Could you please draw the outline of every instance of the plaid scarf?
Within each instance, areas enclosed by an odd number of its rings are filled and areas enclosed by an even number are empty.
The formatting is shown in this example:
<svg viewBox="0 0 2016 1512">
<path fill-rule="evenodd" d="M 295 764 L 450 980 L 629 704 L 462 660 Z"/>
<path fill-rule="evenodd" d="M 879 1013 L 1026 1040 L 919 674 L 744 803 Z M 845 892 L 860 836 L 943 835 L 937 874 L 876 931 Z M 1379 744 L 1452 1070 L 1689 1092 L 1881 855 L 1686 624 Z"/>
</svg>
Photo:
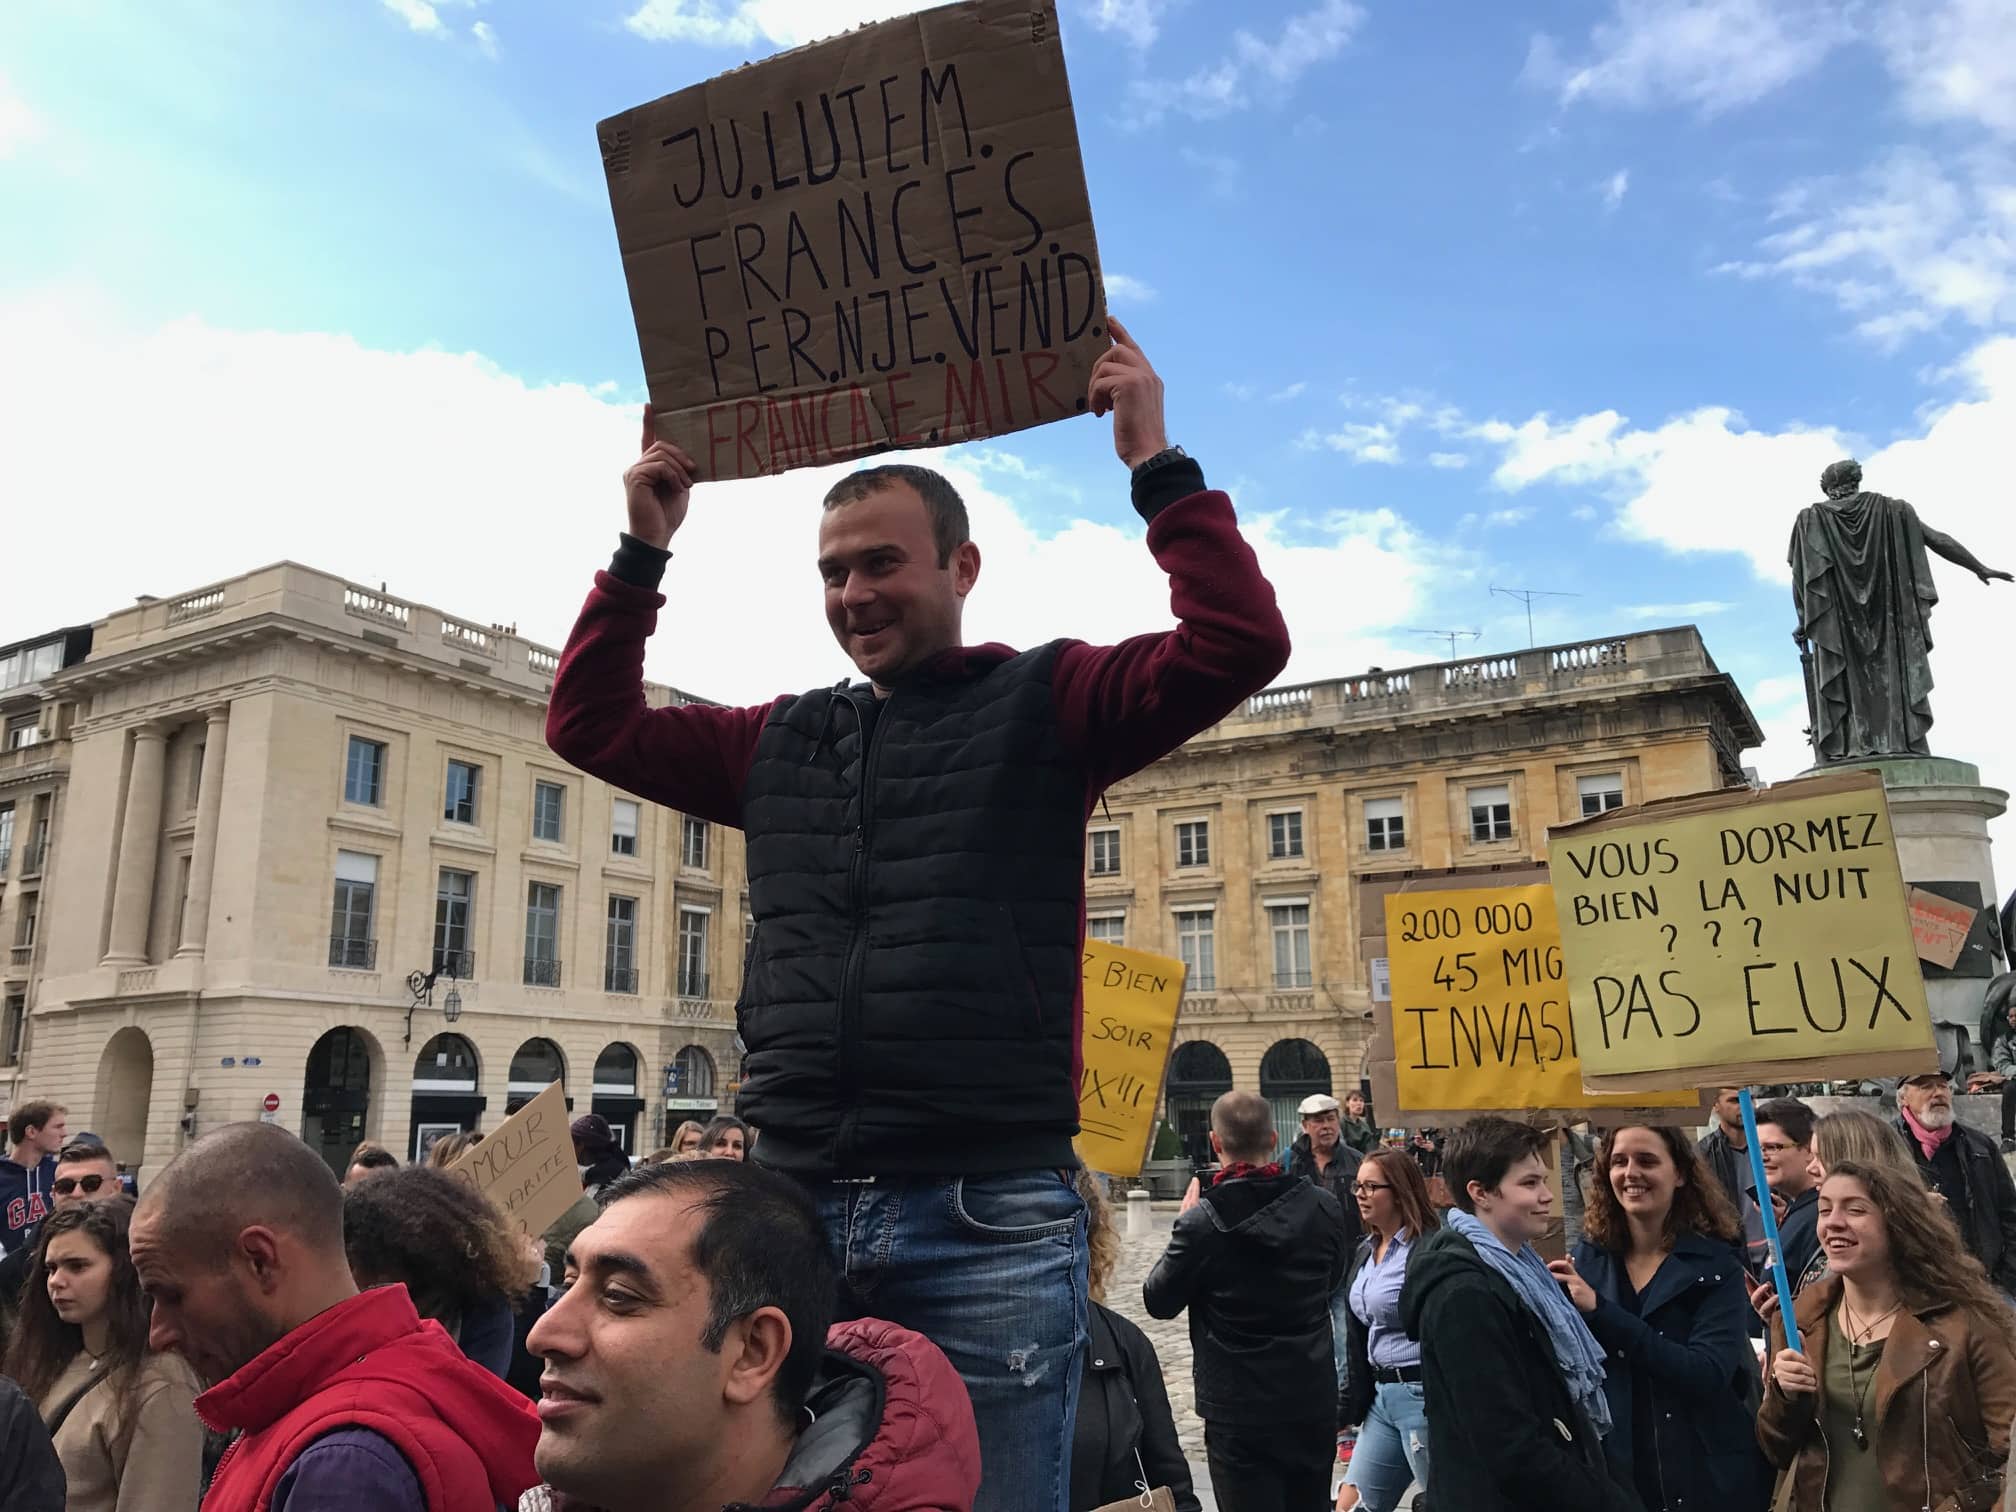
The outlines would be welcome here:
<svg viewBox="0 0 2016 1512">
<path fill-rule="evenodd" d="M 1283 1169 L 1278 1162 L 1259 1164 L 1235 1161 L 1226 1165 L 1214 1178 L 1212 1185 L 1217 1185 L 1227 1180 L 1254 1177 L 1277 1177 L 1283 1175 Z"/>
</svg>

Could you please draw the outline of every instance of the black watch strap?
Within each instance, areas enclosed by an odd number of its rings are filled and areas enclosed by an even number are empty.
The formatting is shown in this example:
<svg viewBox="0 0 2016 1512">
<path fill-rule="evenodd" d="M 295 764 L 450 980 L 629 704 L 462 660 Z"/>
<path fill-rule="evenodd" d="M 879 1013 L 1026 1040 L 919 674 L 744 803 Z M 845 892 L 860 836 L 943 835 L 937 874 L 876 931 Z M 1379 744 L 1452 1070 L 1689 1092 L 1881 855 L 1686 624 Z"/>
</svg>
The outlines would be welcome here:
<svg viewBox="0 0 2016 1512">
<path fill-rule="evenodd" d="M 1179 446 L 1171 446 L 1145 460 L 1132 469 L 1131 491 L 1134 507 L 1145 519 L 1151 522 L 1162 509 L 1182 499 L 1204 491 L 1206 485 L 1200 464 Z"/>
</svg>

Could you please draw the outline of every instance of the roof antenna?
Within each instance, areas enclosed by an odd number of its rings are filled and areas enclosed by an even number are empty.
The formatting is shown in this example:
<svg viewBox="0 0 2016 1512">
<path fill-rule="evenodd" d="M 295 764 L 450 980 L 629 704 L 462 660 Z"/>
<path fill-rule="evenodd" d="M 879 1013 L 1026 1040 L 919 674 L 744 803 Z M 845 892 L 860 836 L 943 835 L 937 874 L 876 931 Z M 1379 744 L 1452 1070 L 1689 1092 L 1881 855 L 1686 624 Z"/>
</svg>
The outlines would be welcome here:
<svg viewBox="0 0 2016 1512">
<path fill-rule="evenodd" d="M 1533 621 L 1533 599 L 1542 596 L 1582 596 L 1578 593 L 1552 590 L 1539 590 L 1527 588 L 1503 588 L 1493 585 L 1489 591 L 1495 595 L 1501 594 L 1519 601 L 1525 605 L 1528 623 L 1530 649 L 1536 644 Z"/>
<path fill-rule="evenodd" d="M 1481 638 L 1481 631 L 1477 629 L 1458 629 L 1452 630 L 1412 628 L 1406 633 L 1449 640 L 1450 645 L 1449 660 L 1456 660 L 1456 645 L 1459 638 L 1477 639 Z"/>
</svg>

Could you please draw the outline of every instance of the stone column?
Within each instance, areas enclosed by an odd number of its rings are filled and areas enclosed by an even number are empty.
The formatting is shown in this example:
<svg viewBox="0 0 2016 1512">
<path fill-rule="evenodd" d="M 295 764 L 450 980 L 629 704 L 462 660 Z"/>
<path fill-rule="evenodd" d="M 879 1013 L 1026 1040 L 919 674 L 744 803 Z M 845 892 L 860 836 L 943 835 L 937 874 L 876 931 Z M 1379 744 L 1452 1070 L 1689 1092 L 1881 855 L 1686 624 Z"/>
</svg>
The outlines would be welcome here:
<svg viewBox="0 0 2016 1512">
<path fill-rule="evenodd" d="M 207 728 L 199 784 L 196 823 L 189 884 L 177 957 L 201 957 L 205 952 L 222 796 L 221 792 L 230 707 L 224 705 L 206 711 Z"/>
<path fill-rule="evenodd" d="M 146 964 L 149 925 L 162 818 L 167 730 L 159 724 L 143 724 L 133 730 L 134 748 L 117 861 L 109 949 L 103 964 L 121 966 Z"/>
</svg>

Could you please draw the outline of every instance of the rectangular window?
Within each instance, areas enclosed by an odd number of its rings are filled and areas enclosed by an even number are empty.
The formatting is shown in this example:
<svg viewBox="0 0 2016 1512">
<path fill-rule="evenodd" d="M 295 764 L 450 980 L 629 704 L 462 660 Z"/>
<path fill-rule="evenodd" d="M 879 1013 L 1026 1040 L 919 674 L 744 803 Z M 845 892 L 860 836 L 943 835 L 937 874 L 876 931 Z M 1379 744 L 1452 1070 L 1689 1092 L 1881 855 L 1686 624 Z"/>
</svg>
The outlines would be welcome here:
<svg viewBox="0 0 2016 1512">
<path fill-rule="evenodd" d="M 1124 944 L 1125 914 L 1091 915 L 1086 919 L 1086 938 L 1117 946 Z"/>
<path fill-rule="evenodd" d="M 198 807 L 200 800 L 202 771 L 205 758 L 206 742 L 197 742 L 192 749 L 186 799 L 186 810 L 193 811 Z"/>
<path fill-rule="evenodd" d="M 374 916 L 378 861 L 375 855 L 338 850 L 336 861 L 332 918 L 329 948 L 329 965 L 334 968 L 367 970 L 375 968 Z"/>
<path fill-rule="evenodd" d="M 709 913 L 703 909 L 682 907 L 679 914 L 677 972 L 677 995 L 683 998 L 704 999 L 709 997 L 709 983 L 707 970 Z"/>
<path fill-rule="evenodd" d="M 1268 903 L 1267 907 L 1273 950 L 1274 986 L 1284 989 L 1309 988 L 1312 984 L 1310 937 L 1310 910 L 1306 900 L 1279 900 Z"/>
<path fill-rule="evenodd" d="M 41 736 L 38 721 L 40 716 L 33 714 L 10 718 L 5 725 L 5 746 L 8 751 L 23 749 L 39 743 Z"/>
<path fill-rule="evenodd" d="M 35 943 L 39 921 L 39 892 L 30 891 L 21 894 L 17 924 L 16 948 L 25 951 L 31 949 Z"/>
<path fill-rule="evenodd" d="M 452 978 L 469 979 L 474 977 L 473 959 L 472 916 L 474 873 L 443 868 L 438 875 L 435 928 L 433 969 Z"/>
<path fill-rule="evenodd" d="M 1120 833 L 1116 828 L 1091 831 L 1088 836 L 1088 869 L 1091 876 L 1116 876 L 1121 872 Z"/>
<path fill-rule="evenodd" d="M 1371 851 L 1397 851 L 1406 848 L 1403 799 L 1395 798 L 1367 799 L 1364 804 L 1367 831 L 1366 848 Z"/>
<path fill-rule="evenodd" d="M 638 991 L 636 961 L 636 898 L 611 895 L 608 900 L 606 928 L 605 990 L 612 993 L 633 994 Z"/>
<path fill-rule="evenodd" d="M 688 869 L 705 871 L 708 864 L 709 825 L 705 821 L 689 816 L 682 816 L 681 827 L 681 853 L 682 865 Z"/>
<path fill-rule="evenodd" d="M 1509 787 L 1501 786 L 1471 788 L 1467 794 L 1470 813 L 1471 840 L 1475 843 L 1487 843 L 1510 840 L 1513 836 Z"/>
<path fill-rule="evenodd" d="M 0 880 L 5 880 L 13 849 L 15 820 L 15 809 L 12 804 L 0 805 Z"/>
<path fill-rule="evenodd" d="M 526 985 L 552 987 L 560 986 L 560 962 L 557 955 L 561 889 L 557 884 L 533 882 L 528 884 L 523 981 Z"/>
<path fill-rule="evenodd" d="M 637 854 L 637 847 L 640 806 L 635 800 L 616 798 L 612 803 L 610 850 L 613 855 L 633 857 Z"/>
<path fill-rule="evenodd" d="M 184 938 L 191 877 L 193 869 L 193 859 L 185 855 L 180 858 L 178 868 L 177 902 L 174 926 L 174 938 L 178 941 Z"/>
<path fill-rule="evenodd" d="M 1204 867 L 1210 864 L 1209 824 L 1207 820 L 1179 822 L 1176 826 L 1177 862 L 1178 867 Z"/>
<path fill-rule="evenodd" d="M 1297 859 L 1304 857 L 1303 830 L 1303 816 L 1300 810 L 1268 814 L 1268 852 L 1270 860 Z"/>
<path fill-rule="evenodd" d="M 541 780 L 534 783 L 533 804 L 532 838 L 537 841 L 556 843 L 562 842 L 565 789 L 561 784 Z"/>
<path fill-rule="evenodd" d="M 1582 817 L 1592 817 L 1624 806 L 1622 774 L 1609 773 L 1592 776 L 1579 776 L 1577 782 Z"/>
<path fill-rule="evenodd" d="M 22 1055 L 26 1020 L 25 994 L 19 990 L 7 993 L 4 1008 L 4 1015 L 0 1015 L 0 1064 L 18 1065 Z"/>
<path fill-rule="evenodd" d="M 1213 911 L 1208 910 L 1177 910 L 1175 916 L 1179 957 L 1187 967 L 1186 991 L 1215 991 L 1215 919 Z"/>
<path fill-rule="evenodd" d="M 447 764 L 444 800 L 444 819 L 449 822 L 470 825 L 477 824 L 480 769 L 476 764 L 451 759 Z"/>
<path fill-rule="evenodd" d="M 348 741 L 345 778 L 344 801 L 349 803 L 382 807 L 386 749 L 383 743 L 352 735 Z"/>
</svg>

